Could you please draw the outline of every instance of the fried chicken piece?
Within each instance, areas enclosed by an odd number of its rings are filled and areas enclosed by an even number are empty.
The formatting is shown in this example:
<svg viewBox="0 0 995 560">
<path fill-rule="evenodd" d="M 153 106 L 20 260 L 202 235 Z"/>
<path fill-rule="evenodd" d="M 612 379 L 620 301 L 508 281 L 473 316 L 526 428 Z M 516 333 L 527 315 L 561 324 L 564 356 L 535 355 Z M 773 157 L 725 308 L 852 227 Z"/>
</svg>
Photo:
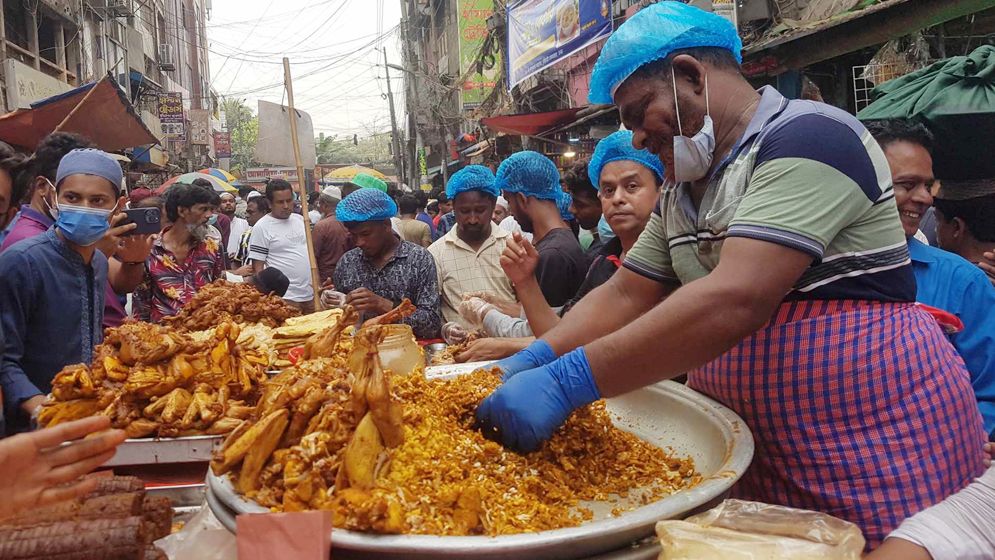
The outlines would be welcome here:
<svg viewBox="0 0 995 560">
<path fill-rule="evenodd" d="M 396 323 L 413 314 L 417 309 L 408 298 L 404 298 L 400 304 L 390 311 L 382 315 L 373 318 L 365 322 L 363 326 L 383 325 Z"/>
<path fill-rule="evenodd" d="M 67 401 L 77 399 L 88 399 L 97 397 L 97 387 L 91 375 L 90 369 L 84 364 L 77 364 L 64 367 L 53 379 L 51 392 L 57 401 Z"/>
<path fill-rule="evenodd" d="M 140 362 L 148 364 L 166 360 L 182 350 L 191 346 L 192 342 L 188 337 L 170 329 L 147 323 L 127 323 L 116 329 L 115 339 L 120 341 L 120 359 L 123 364 L 133 366 Z"/>
<path fill-rule="evenodd" d="M 101 411 L 100 402 L 95 399 L 77 399 L 68 401 L 54 402 L 50 402 L 45 404 L 40 411 L 38 419 L 40 424 L 44 426 L 52 426 L 94 415 Z"/>
<path fill-rule="evenodd" d="M 214 473 L 219 476 L 228 472 L 245 459 L 265 435 L 267 439 L 272 439 L 273 434 L 278 432 L 272 447 L 263 458 L 268 459 L 288 422 L 289 410 L 281 408 L 276 410 L 243 431 L 232 432 L 222 449 L 212 460 L 211 467 Z M 254 460 L 258 460 L 260 455 L 257 450 Z M 264 460 L 258 466 L 261 471 Z"/>
<path fill-rule="evenodd" d="M 187 361 L 184 355 L 180 354 L 174 356 L 166 366 L 160 364 L 155 367 L 146 366 L 132 370 L 124 384 L 123 389 L 124 393 L 130 394 L 140 399 L 147 399 L 167 394 L 174 389 L 187 383 L 195 375 L 192 367 Z"/>
<path fill-rule="evenodd" d="M 339 340 L 343 332 L 350 326 L 355 324 L 358 319 L 358 314 L 352 306 L 346 305 L 343 309 L 343 314 L 335 325 L 327 328 L 310 337 L 305 344 L 304 360 L 308 360 L 321 357 L 329 358 L 335 355 Z"/>
</svg>

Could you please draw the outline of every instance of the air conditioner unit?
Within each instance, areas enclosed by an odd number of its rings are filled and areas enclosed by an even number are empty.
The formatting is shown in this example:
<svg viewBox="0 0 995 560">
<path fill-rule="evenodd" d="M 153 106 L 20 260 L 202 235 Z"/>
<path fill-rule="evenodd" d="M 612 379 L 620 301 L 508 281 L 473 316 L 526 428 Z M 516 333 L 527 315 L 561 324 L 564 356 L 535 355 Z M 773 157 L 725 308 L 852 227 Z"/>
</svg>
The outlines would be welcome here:
<svg viewBox="0 0 995 560">
<path fill-rule="evenodd" d="M 173 54 L 173 45 L 168 43 L 163 43 L 158 46 L 158 66 L 161 71 L 175 71 L 175 62 Z"/>
<path fill-rule="evenodd" d="M 116 18 L 121 17 L 128 17 L 133 15 L 133 8 L 131 0 L 106 0 L 106 10 L 108 17 Z"/>
</svg>

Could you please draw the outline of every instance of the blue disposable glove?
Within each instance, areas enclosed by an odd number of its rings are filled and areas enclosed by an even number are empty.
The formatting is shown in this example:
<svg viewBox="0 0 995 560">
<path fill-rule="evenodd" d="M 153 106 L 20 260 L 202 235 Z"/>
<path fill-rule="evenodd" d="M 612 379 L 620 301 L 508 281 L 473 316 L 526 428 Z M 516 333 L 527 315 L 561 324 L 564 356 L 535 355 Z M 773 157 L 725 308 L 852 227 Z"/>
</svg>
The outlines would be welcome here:
<svg viewBox="0 0 995 560">
<path fill-rule="evenodd" d="M 545 340 L 537 339 L 526 348 L 511 356 L 499 361 L 494 365 L 503 371 L 503 380 L 506 381 L 516 374 L 542 366 L 554 361 L 558 358 L 550 345 Z"/>
<path fill-rule="evenodd" d="M 477 420 L 485 436 L 497 439 L 510 449 L 522 452 L 530 452 L 539 448 L 567 419 L 574 410 L 601 398 L 583 348 L 579 348 L 546 365 L 523 372 L 510 378 L 478 406 L 476 413 Z"/>
</svg>

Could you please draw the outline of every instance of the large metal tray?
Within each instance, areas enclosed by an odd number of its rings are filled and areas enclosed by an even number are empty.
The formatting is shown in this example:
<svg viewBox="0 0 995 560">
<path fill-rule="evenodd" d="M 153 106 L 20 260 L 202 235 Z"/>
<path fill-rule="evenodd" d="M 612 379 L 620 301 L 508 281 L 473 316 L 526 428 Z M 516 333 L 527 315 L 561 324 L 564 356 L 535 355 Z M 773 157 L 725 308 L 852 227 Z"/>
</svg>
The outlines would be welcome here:
<svg viewBox="0 0 995 560">
<path fill-rule="evenodd" d="M 577 527 L 532 533 L 494 537 L 473 536 L 449 537 L 422 535 L 377 535 L 337 529 L 333 531 L 332 543 L 335 556 L 426 560 L 444 558 L 515 559 L 567 559 L 582 558 L 622 548 L 651 535 L 658 520 L 683 517 L 707 507 L 720 499 L 745 471 L 752 459 L 754 448 L 752 436 L 742 420 L 729 409 L 682 385 L 668 381 L 608 400 L 608 409 L 615 417 L 616 426 L 662 448 L 670 448 L 677 454 L 691 456 L 704 479 L 699 485 L 614 517 L 610 517 L 610 510 L 617 502 L 587 503 L 595 512 L 594 520 Z M 235 492 L 227 477 L 215 477 L 210 471 L 207 478 L 211 508 L 223 506 L 230 514 L 267 513 L 267 509 L 244 499 Z M 427 372 L 431 376 L 440 376 L 438 370 Z M 224 510 L 214 512 L 220 517 L 227 515 Z M 461 369 L 472 368 L 475 364 L 467 364 Z"/>
<path fill-rule="evenodd" d="M 220 446 L 225 436 L 221 435 L 204 435 L 173 438 L 146 438 L 125 440 L 118 448 L 114 457 L 104 464 L 105 467 L 142 465 L 201 462 L 210 461 L 213 451 Z"/>
</svg>

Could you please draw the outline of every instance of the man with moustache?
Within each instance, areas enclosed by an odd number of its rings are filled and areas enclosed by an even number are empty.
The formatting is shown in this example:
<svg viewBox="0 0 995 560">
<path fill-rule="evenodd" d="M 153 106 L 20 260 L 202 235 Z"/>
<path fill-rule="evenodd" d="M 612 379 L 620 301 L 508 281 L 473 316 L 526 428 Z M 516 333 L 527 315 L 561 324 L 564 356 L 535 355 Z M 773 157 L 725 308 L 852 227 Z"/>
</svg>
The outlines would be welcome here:
<svg viewBox="0 0 995 560">
<path fill-rule="evenodd" d="M 488 168 L 480 165 L 470 165 L 454 174 L 446 185 L 447 198 L 452 201 L 457 225 L 428 248 L 435 261 L 442 301 L 442 315 L 446 322 L 458 322 L 465 327 L 470 326 L 459 313 L 458 307 L 466 295 L 485 293 L 499 300 L 514 301 L 515 295 L 511 282 L 501 268 L 500 257 L 511 234 L 495 225 L 492 221 L 496 201 L 499 194 L 494 175 Z"/>
</svg>

